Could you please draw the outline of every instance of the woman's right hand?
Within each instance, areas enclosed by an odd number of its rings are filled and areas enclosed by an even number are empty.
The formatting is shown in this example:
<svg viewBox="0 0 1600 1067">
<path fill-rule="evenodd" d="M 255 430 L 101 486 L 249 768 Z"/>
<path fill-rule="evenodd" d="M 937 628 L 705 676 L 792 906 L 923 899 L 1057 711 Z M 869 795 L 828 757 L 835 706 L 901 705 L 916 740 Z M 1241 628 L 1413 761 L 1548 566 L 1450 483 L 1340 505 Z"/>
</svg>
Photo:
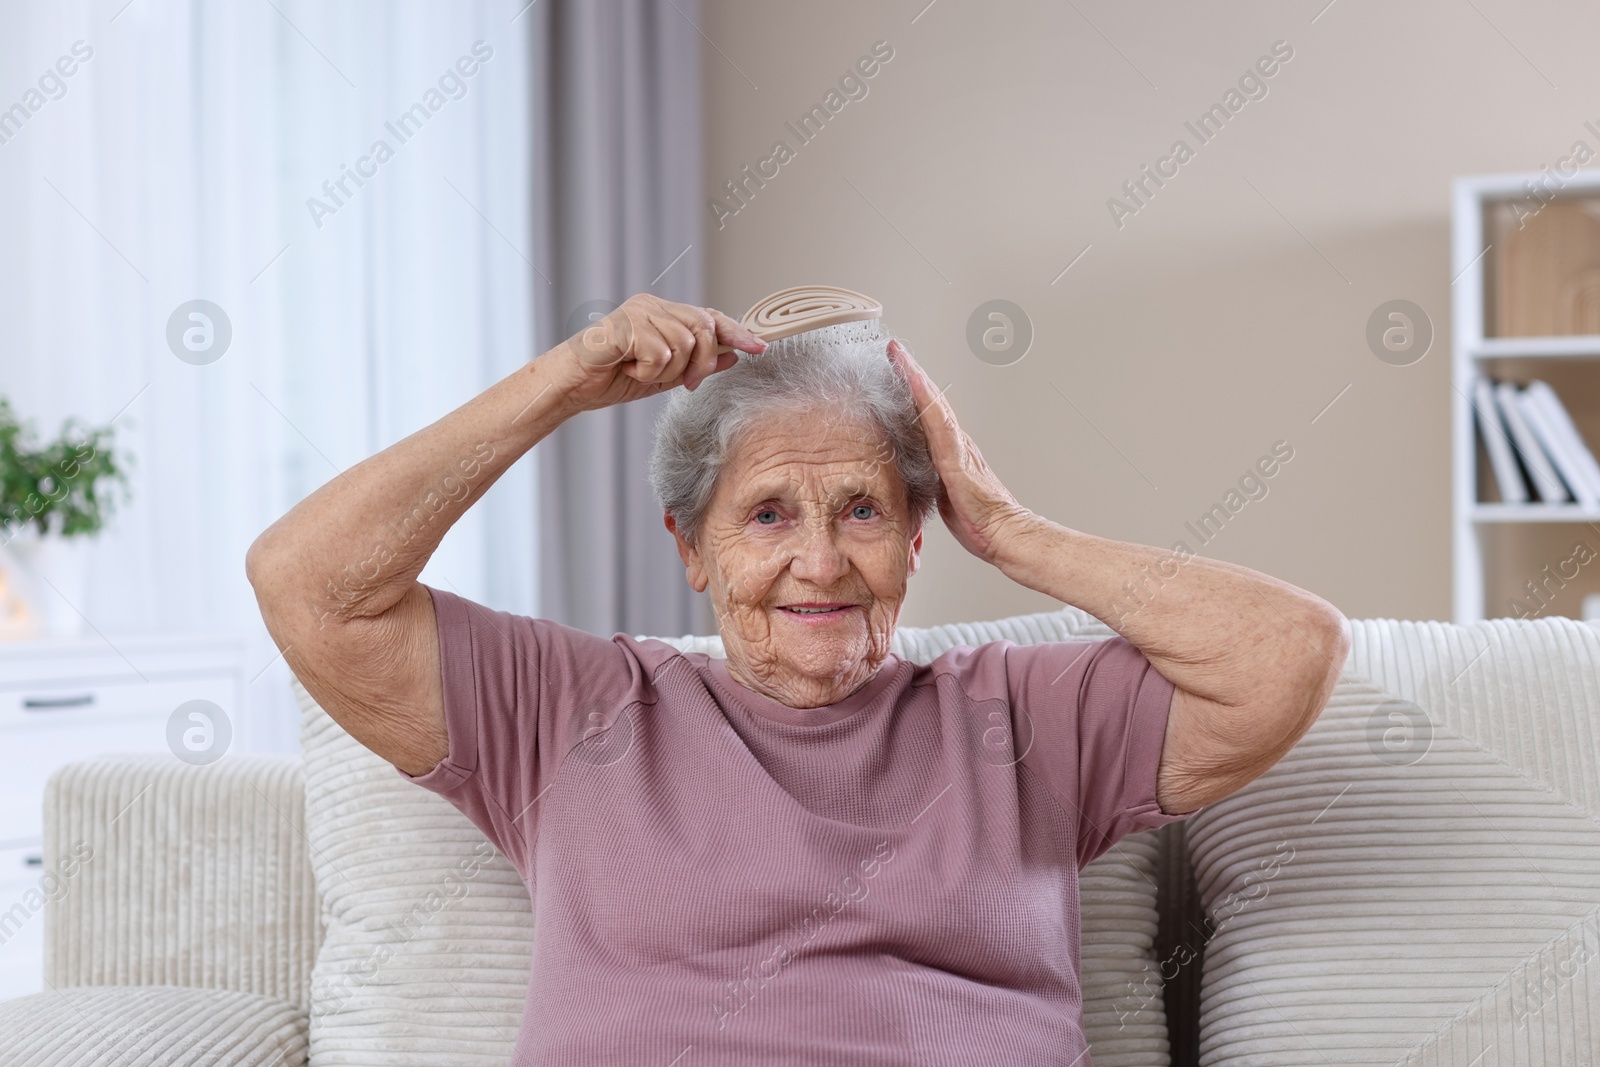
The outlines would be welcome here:
<svg viewBox="0 0 1600 1067">
<path fill-rule="evenodd" d="M 604 318 L 586 327 L 542 358 L 554 358 L 562 367 L 569 399 L 586 411 L 652 395 L 681 384 L 692 391 L 711 374 L 733 367 L 738 358 L 736 351 L 718 351 L 723 345 L 754 354 L 763 351 L 767 344 L 730 317 L 714 309 L 667 301 L 650 294 L 635 294 Z"/>
</svg>

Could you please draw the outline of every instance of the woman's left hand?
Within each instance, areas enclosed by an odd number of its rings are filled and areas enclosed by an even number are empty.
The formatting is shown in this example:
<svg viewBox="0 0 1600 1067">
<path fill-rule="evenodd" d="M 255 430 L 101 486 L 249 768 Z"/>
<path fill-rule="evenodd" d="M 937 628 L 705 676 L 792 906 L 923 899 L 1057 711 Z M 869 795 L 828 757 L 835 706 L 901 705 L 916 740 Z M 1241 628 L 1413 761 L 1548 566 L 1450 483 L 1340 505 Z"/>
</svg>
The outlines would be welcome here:
<svg viewBox="0 0 1600 1067">
<path fill-rule="evenodd" d="M 967 550 L 993 564 L 1010 541 L 1023 535 L 1035 515 L 1018 503 L 986 463 L 974 442 L 959 426 L 952 409 L 940 391 L 897 339 L 888 343 L 888 356 L 909 384 L 942 486 L 939 503 L 940 515 L 954 536 Z"/>
</svg>

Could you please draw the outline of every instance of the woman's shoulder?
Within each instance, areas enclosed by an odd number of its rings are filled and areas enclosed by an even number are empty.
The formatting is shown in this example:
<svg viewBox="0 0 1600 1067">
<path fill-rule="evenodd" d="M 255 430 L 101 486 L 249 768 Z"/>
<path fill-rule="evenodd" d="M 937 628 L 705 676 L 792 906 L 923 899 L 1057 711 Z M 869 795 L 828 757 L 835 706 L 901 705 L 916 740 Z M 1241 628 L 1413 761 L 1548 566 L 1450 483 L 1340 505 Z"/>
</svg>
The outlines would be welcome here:
<svg viewBox="0 0 1600 1067">
<path fill-rule="evenodd" d="M 582 693 L 597 699 L 648 699 L 655 676 L 665 662 L 681 654 L 668 643 L 657 639 L 631 637 L 620 632 L 605 636 L 555 620 L 491 608 L 446 590 L 427 587 L 432 596 L 442 646 L 463 667 L 481 676 L 498 674 L 511 679 L 536 680 L 541 690 L 551 693 Z"/>
<path fill-rule="evenodd" d="M 628 635 L 617 632 L 611 639 L 627 656 L 638 664 L 642 674 L 653 682 L 661 671 L 675 666 L 687 669 L 703 676 L 709 659 L 724 657 L 720 637 L 695 635 L 673 638 Z"/>
</svg>

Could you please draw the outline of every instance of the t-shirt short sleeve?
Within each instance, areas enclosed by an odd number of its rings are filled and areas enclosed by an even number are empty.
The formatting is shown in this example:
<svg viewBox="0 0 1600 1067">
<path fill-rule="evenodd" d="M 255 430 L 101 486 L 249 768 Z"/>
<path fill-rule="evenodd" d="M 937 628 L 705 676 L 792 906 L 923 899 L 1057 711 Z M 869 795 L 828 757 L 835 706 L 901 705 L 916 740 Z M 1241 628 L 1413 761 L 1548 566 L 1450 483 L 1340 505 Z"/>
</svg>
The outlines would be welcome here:
<svg viewBox="0 0 1600 1067">
<path fill-rule="evenodd" d="M 1077 820 L 1078 867 L 1083 868 L 1128 833 L 1155 828 L 1186 816 L 1162 811 L 1156 797 L 1157 779 L 1174 687 L 1129 640 L 1119 636 L 1090 642 L 1053 642 L 1007 648 L 1006 668 L 1013 705 L 1017 736 L 1028 740 L 1021 762 Z"/>
<path fill-rule="evenodd" d="M 439 644 L 449 754 L 425 774 L 414 776 L 395 768 L 402 777 L 443 796 L 521 868 L 531 851 L 543 803 L 557 784 L 564 757 L 578 744 L 608 731 L 617 719 L 648 696 L 646 682 L 636 660 L 618 642 L 553 622 L 493 610 L 449 592 L 424 585 L 432 596 Z"/>
</svg>

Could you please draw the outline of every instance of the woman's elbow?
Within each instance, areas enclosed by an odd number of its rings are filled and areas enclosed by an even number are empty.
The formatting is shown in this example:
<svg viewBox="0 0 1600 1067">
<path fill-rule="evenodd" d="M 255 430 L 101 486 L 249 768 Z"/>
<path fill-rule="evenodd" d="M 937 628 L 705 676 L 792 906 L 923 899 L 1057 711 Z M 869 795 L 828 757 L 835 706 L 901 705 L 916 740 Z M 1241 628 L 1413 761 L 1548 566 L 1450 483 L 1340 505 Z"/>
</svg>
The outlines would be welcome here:
<svg viewBox="0 0 1600 1067">
<path fill-rule="evenodd" d="M 270 631 L 276 626 L 295 625 L 289 621 L 297 615 L 292 609 L 295 604 L 312 605 L 316 600 L 314 590 L 308 587 L 307 578 L 311 571 L 305 560 L 286 547 L 281 536 L 270 528 L 255 539 L 245 553 L 245 575 L 255 594 L 259 610 Z"/>
<path fill-rule="evenodd" d="M 1319 712 L 1337 685 L 1352 646 L 1352 631 L 1349 621 L 1344 614 L 1325 602 L 1320 602 L 1321 606 L 1314 612 L 1310 640 L 1315 652 L 1308 657 L 1311 692 L 1320 696 L 1316 707 Z"/>
<path fill-rule="evenodd" d="M 1293 627 L 1298 653 L 1299 669 L 1286 673 L 1288 690 L 1275 701 L 1285 719 L 1291 746 L 1303 736 L 1320 715 L 1337 686 L 1352 644 L 1352 634 L 1348 619 L 1335 608 L 1320 600 L 1308 610 L 1305 620 Z"/>
<path fill-rule="evenodd" d="M 1323 711 L 1339 681 L 1351 646 L 1351 627 L 1344 615 L 1322 600 L 1315 600 L 1283 630 L 1285 646 L 1268 683 L 1257 674 L 1253 706 L 1239 721 L 1272 725 L 1255 736 L 1274 738 L 1269 751 L 1258 753 L 1269 767 L 1303 737 Z"/>
<path fill-rule="evenodd" d="M 259 596 L 263 588 L 274 568 L 270 559 L 271 551 L 269 543 L 270 529 L 257 536 L 247 550 L 244 559 L 246 577 Z"/>
</svg>

